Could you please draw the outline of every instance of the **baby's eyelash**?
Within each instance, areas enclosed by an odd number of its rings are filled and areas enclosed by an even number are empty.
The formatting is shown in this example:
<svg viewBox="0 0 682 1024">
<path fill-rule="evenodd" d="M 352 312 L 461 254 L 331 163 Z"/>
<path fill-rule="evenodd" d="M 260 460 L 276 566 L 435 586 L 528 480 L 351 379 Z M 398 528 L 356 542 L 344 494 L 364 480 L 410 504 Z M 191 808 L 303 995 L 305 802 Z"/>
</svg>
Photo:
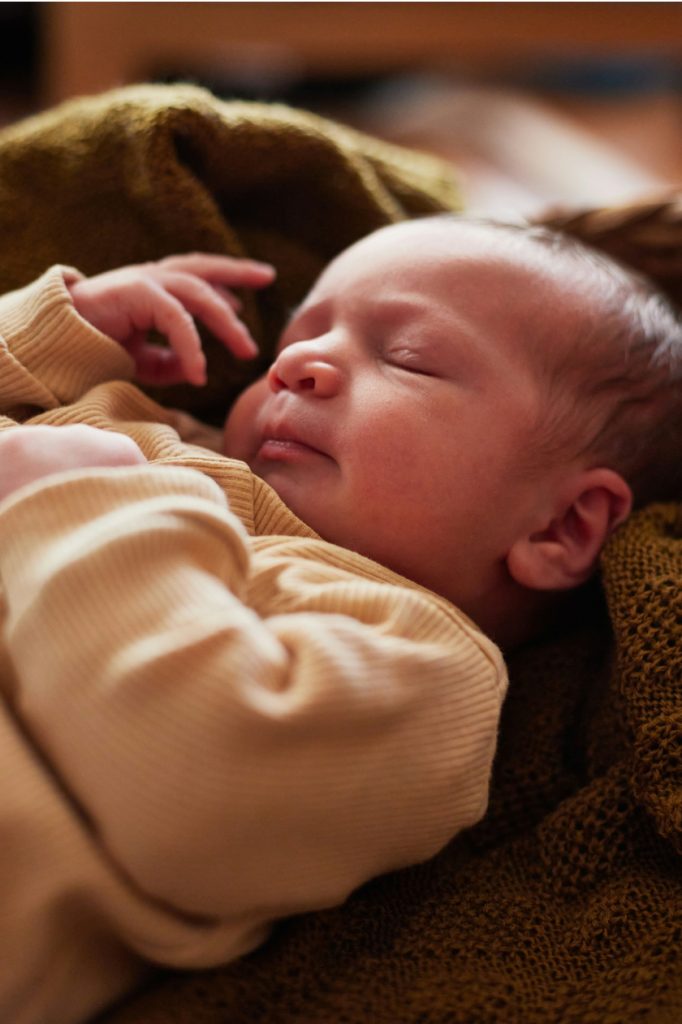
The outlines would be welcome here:
<svg viewBox="0 0 682 1024">
<path fill-rule="evenodd" d="M 401 365 L 403 366 L 398 366 L 398 368 L 404 371 L 413 375 L 421 376 L 426 377 L 432 377 L 436 375 L 427 370 L 418 366 Z"/>
<path fill-rule="evenodd" d="M 402 363 L 414 358 L 415 358 L 415 353 L 413 349 L 406 347 L 402 347 L 400 348 L 389 348 L 386 352 L 386 358 L 397 363 Z"/>
<path fill-rule="evenodd" d="M 424 363 L 419 361 L 418 355 L 407 348 L 387 354 L 386 358 L 389 364 L 400 370 L 410 374 L 430 377 L 435 375 L 427 369 Z"/>
</svg>

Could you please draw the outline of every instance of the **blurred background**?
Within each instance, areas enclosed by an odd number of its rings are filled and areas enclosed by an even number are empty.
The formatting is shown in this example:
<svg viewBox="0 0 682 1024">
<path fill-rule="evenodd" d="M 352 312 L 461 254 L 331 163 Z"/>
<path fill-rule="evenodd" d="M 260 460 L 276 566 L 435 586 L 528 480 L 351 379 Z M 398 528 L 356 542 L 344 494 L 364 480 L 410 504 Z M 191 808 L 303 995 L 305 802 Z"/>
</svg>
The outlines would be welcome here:
<svg viewBox="0 0 682 1024">
<path fill-rule="evenodd" d="M 640 198 L 680 184 L 682 175 L 681 89 L 682 81 L 682 4 L 670 3 L 197 3 L 4 3 L 0 5 L 0 126 L 71 97 L 138 81 L 191 81 L 208 86 L 220 97 L 278 101 L 318 112 L 392 141 L 449 157 L 460 167 L 467 208 L 492 215 L 525 215 L 550 206 L 588 206 Z"/>
</svg>

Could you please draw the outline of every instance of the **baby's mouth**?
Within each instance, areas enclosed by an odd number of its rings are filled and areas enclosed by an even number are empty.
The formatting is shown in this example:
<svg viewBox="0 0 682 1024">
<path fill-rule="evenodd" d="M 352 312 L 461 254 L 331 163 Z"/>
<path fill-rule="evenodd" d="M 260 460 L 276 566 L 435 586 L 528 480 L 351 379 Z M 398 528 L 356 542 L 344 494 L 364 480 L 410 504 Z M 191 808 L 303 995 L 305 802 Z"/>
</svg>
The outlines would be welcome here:
<svg viewBox="0 0 682 1024">
<path fill-rule="evenodd" d="M 290 431 L 279 430 L 271 432 L 266 432 L 263 436 L 255 458 L 261 461 L 288 462 L 299 462 L 315 458 L 331 458 L 325 452 L 309 443 Z"/>
</svg>

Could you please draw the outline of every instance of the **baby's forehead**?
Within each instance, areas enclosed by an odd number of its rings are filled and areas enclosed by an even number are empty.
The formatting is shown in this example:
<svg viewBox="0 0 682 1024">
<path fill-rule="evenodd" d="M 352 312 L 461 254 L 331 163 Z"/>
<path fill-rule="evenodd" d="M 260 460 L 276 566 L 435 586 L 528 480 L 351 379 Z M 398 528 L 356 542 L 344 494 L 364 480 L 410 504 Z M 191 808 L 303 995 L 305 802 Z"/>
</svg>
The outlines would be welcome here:
<svg viewBox="0 0 682 1024">
<path fill-rule="evenodd" d="M 532 228 L 453 216 L 436 216 L 402 222 L 379 229 L 361 240 L 346 252 L 355 252 L 359 255 L 371 251 L 375 259 L 404 262 L 413 267 L 420 259 L 446 272 L 449 267 L 473 265 L 489 268 L 492 272 L 507 273 L 515 270 L 520 275 L 554 276 L 567 270 L 570 277 L 576 276 L 570 272 L 576 262 L 559 247 L 539 243 Z"/>
<path fill-rule="evenodd" d="M 557 282 L 563 260 L 553 258 L 551 253 L 543 251 L 521 232 L 511 233 L 496 225 L 452 217 L 434 217 L 408 221 L 382 228 L 360 240 L 340 255 L 332 266 L 340 280 L 345 271 L 352 280 L 354 267 L 365 268 L 376 274 L 385 273 L 436 277 L 453 282 L 453 300 L 457 297 L 458 285 L 464 287 L 478 276 L 490 284 L 512 281 L 521 286 L 540 281 Z"/>
<path fill-rule="evenodd" d="M 576 321 L 591 303 L 589 274 L 566 255 L 537 244 L 520 229 L 510 231 L 493 224 L 450 217 L 434 217 L 405 222 L 380 229 L 349 248 L 338 259 L 329 285 L 352 288 L 371 277 L 371 286 L 387 284 L 397 289 L 427 287 L 429 296 L 440 295 L 445 311 L 449 306 L 455 314 L 464 306 L 472 313 L 478 310 L 483 318 L 502 319 L 508 323 L 520 320 L 538 325 L 540 321 L 556 325 Z"/>
</svg>

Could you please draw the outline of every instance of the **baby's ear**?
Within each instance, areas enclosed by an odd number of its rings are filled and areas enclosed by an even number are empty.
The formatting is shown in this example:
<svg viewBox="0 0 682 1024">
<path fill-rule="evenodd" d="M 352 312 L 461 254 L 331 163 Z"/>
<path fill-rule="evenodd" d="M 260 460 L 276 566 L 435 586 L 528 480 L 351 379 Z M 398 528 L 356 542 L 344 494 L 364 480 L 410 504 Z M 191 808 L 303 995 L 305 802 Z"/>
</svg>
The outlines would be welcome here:
<svg viewBox="0 0 682 1024">
<path fill-rule="evenodd" d="M 632 492 L 625 480 L 617 473 L 609 469 L 597 468 L 578 472 L 563 486 L 552 513 L 537 529 L 517 540 L 507 554 L 507 568 L 513 579 L 522 586 L 538 590 L 564 590 L 579 586 L 591 576 L 595 569 L 599 554 L 606 540 L 616 527 L 627 518 L 632 507 Z"/>
</svg>

